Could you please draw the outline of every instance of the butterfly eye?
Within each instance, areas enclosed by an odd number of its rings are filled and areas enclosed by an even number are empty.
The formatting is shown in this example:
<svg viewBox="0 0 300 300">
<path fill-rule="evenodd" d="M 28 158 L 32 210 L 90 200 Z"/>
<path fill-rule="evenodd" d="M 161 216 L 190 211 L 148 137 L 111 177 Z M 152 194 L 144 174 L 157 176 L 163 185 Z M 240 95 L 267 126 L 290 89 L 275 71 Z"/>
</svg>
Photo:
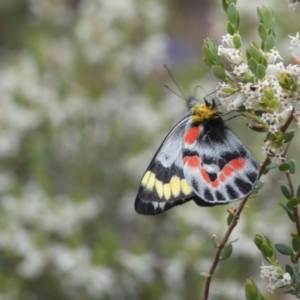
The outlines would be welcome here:
<svg viewBox="0 0 300 300">
<path fill-rule="evenodd" d="M 194 97 L 192 96 L 191 96 L 186 100 L 186 104 L 188 108 L 189 109 L 190 109 L 196 105 L 197 103 Z"/>
<path fill-rule="evenodd" d="M 210 102 L 205 99 L 207 98 L 204 98 L 205 105 L 210 108 L 214 108 L 216 106 L 215 101 L 213 98 Z"/>
</svg>

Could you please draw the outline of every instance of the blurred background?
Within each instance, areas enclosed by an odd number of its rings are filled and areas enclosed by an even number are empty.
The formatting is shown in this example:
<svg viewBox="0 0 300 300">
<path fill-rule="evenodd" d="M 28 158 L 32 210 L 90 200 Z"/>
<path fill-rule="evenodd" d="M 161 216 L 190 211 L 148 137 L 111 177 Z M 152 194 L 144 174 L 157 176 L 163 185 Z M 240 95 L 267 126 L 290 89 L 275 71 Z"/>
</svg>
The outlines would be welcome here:
<svg viewBox="0 0 300 300">
<path fill-rule="evenodd" d="M 195 94 L 195 87 L 200 85 L 204 89 L 197 89 L 197 98 L 201 99 L 207 93 L 215 91 L 217 82 L 202 61 L 203 38 L 210 37 L 220 44 L 222 36 L 226 34 L 226 20 L 219 1 L 198 0 L 0 0 L 0 266 L 0 300 L 28 299 L 32 300 L 153 299 L 173 300 L 201 298 L 204 280 L 199 273 L 209 271 L 214 253 L 211 237 L 214 233 L 221 238 L 226 230 L 227 207 L 239 204 L 210 208 L 200 208 L 191 202 L 154 217 L 140 216 L 134 212 L 134 202 L 141 177 L 164 137 L 186 112 L 183 100 L 163 86 L 167 83 L 175 92 L 179 92 L 162 65 L 167 64 L 186 94 Z M 247 277 L 259 278 L 262 257 L 252 241 L 254 233 L 267 234 L 276 242 L 289 242 L 289 233 L 294 229 L 277 203 L 283 200 L 277 186 L 286 178 L 277 176 L 274 171 L 263 179 L 266 183 L 258 198 L 251 199 L 231 240 L 238 238 L 231 259 L 220 264 L 212 283 L 212 290 L 220 290 L 221 299 L 244 299 L 243 285 Z M 289 13 L 285 0 L 264 2 L 271 5 L 277 18 L 278 47 L 283 57 L 289 62 L 288 34 L 295 35 L 299 27 L 299 15 Z M 242 139 L 259 161 L 263 160 L 262 148 L 264 135 L 249 131 L 243 118 L 237 118 L 228 122 L 229 127 Z M 259 41 L 256 33 L 257 23 L 256 8 L 263 1 L 240 1 L 238 5 L 242 18 L 241 31 L 244 39 Z M 300 146 L 293 143 L 289 152 L 298 158 Z M 289 299 L 279 291 L 272 299 Z M 267 283 L 259 280 L 259 285 L 264 292 Z"/>
</svg>

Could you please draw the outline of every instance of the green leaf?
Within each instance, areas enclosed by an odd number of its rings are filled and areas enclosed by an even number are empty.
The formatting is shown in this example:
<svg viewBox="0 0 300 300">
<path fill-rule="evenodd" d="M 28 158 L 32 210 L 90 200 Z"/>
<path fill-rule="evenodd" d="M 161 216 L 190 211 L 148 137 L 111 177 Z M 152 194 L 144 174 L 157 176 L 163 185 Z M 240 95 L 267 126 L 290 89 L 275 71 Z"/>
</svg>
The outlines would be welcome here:
<svg viewBox="0 0 300 300">
<path fill-rule="evenodd" d="M 256 184 L 255 188 L 258 189 L 262 188 L 263 187 L 265 183 L 261 181 L 258 181 Z"/>
<path fill-rule="evenodd" d="M 276 99 L 272 99 L 269 104 L 269 107 L 274 111 L 276 111 L 279 107 L 280 106 L 280 102 Z"/>
<path fill-rule="evenodd" d="M 290 204 L 294 207 L 298 205 L 299 203 L 299 199 L 295 197 L 294 197 L 289 200 L 289 204 Z"/>
<path fill-rule="evenodd" d="M 296 164 L 295 160 L 292 160 L 288 163 L 290 163 L 290 169 L 289 170 L 291 174 L 294 174 L 296 170 Z"/>
<path fill-rule="evenodd" d="M 275 20 L 272 12 L 267 8 L 265 8 L 263 14 L 263 22 L 266 28 L 269 29 L 269 30 L 273 28 L 274 22 Z"/>
<path fill-rule="evenodd" d="M 271 163 L 265 168 L 269 170 L 273 169 L 278 168 L 279 164 L 277 163 Z"/>
<path fill-rule="evenodd" d="M 233 39 L 233 43 L 236 49 L 240 49 L 242 44 L 240 35 L 236 34 L 234 34 Z"/>
<path fill-rule="evenodd" d="M 254 238 L 254 242 L 258 249 L 261 250 L 261 245 L 262 247 L 263 241 L 262 236 L 258 234 L 256 234 Z"/>
<path fill-rule="evenodd" d="M 256 72 L 258 64 L 256 60 L 252 58 L 250 58 L 248 62 L 249 69 L 251 70 L 253 74 L 256 74 Z"/>
<path fill-rule="evenodd" d="M 295 264 L 299 261 L 296 260 L 296 258 L 295 254 L 291 254 L 293 255 L 290 255 L 290 261 Z"/>
<path fill-rule="evenodd" d="M 295 217 L 291 211 L 290 209 L 289 209 L 284 205 L 280 203 L 279 204 L 287 213 L 289 217 L 292 222 L 295 222 Z"/>
<path fill-rule="evenodd" d="M 275 39 L 273 35 L 271 35 L 273 34 L 269 35 L 265 41 L 264 51 L 269 52 L 272 48 L 273 50 L 273 48 L 275 44 Z"/>
<path fill-rule="evenodd" d="M 227 225 L 229 226 L 231 223 L 233 219 L 234 215 L 230 213 L 229 214 L 227 218 Z"/>
<path fill-rule="evenodd" d="M 257 78 L 261 80 L 265 77 L 266 73 L 266 67 L 264 65 L 260 64 L 259 63 L 257 67 L 256 74 Z"/>
<path fill-rule="evenodd" d="M 278 169 L 283 172 L 289 171 L 290 167 L 290 164 L 286 162 L 280 164 Z"/>
<path fill-rule="evenodd" d="M 257 62 L 259 62 L 261 57 L 261 54 L 259 49 L 255 47 L 257 46 L 253 45 L 253 43 L 251 43 L 250 47 L 247 48 L 248 53 L 249 53 L 251 58 L 252 58 Z"/>
<path fill-rule="evenodd" d="M 297 191 L 297 198 L 300 199 L 300 186 L 299 184 Z"/>
<path fill-rule="evenodd" d="M 286 198 L 288 201 L 291 197 L 291 195 L 289 190 L 286 186 L 282 185 L 281 186 L 281 191 L 282 193 Z"/>
<path fill-rule="evenodd" d="M 222 0 L 222 7 L 225 12 L 227 11 L 228 5 L 228 4 L 226 0 Z"/>
<path fill-rule="evenodd" d="M 292 239 L 292 246 L 294 251 L 297 252 L 300 250 L 300 243 L 299 238 L 297 235 L 295 238 L 295 235 Z"/>
<path fill-rule="evenodd" d="M 213 66 L 211 69 L 215 77 L 216 77 L 221 80 L 226 81 L 227 77 L 225 71 L 222 67 L 218 66 Z"/>
<path fill-rule="evenodd" d="M 262 9 L 258 7 L 257 8 L 257 12 L 259 19 L 262 24 L 263 21 L 263 16 Z"/>
<path fill-rule="evenodd" d="M 203 49 L 204 58 L 208 59 L 206 60 L 211 60 L 212 62 L 215 61 L 215 53 L 210 49 L 208 47 L 204 46 Z"/>
<path fill-rule="evenodd" d="M 221 252 L 220 256 L 220 260 L 225 260 L 229 258 L 231 256 L 232 252 L 233 249 L 232 244 L 231 244 L 224 246 L 223 250 Z"/>
<path fill-rule="evenodd" d="M 293 129 L 292 131 L 291 131 L 284 133 L 284 142 L 287 143 L 291 141 L 293 139 L 295 132 Z"/>
<path fill-rule="evenodd" d="M 218 298 L 219 294 L 218 292 L 214 292 L 211 296 L 208 297 L 208 300 L 214 300 Z"/>
<path fill-rule="evenodd" d="M 255 282 L 252 278 L 248 278 L 250 279 L 246 279 L 245 288 L 245 296 L 247 300 L 265 300 Z"/>
<path fill-rule="evenodd" d="M 260 61 L 259 62 L 267 68 L 268 64 L 268 62 L 265 57 L 261 56 Z"/>
<path fill-rule="evenodd" d="M 274 254 L 272 247 L 271 247 L 268 245 L 264 243 L 261 245 L 261 249 L 260 249 L 262 253 L 265 257 L 272 257 Z"/>
<path fill-rule="evenodd" d="M 227 14 L 228 19 L 231 24 L 236 25 L 237 23 L 239 13 L 238 12 L 236 8 L 235 4 L 231 3 L 228 7 L 226 12 Z"/>
<path fill-rule="evenodd" d="M 235 33 L 235 29 L 234 25 L 229 22 L 228 21 L 227 28 L 227 33 L 231 35 L 234 35 Z"/>
<path fill-rule="evenodd" d="M 292 278 L 294 274 L 294 271 L 292 267 L 288 264 L 286 264 L 285 268 L 285 272 L 289 273 L 291 276 Z"/>
<path fill-rule="evenodd" d="M 265 26 L 261 23 L 259 25 L 258 31 L 259 35 L 262 40 L 266 40 L 267 36 L 268 36 L 268 32 Z"/>
<path fill-rule="evenodd" d="M 284 244 L 279 243 L 274 245 L 277 251 L 284 255 L 292 255 L 294 253 L 293 249 L 288 246 Z"/>
</svg>

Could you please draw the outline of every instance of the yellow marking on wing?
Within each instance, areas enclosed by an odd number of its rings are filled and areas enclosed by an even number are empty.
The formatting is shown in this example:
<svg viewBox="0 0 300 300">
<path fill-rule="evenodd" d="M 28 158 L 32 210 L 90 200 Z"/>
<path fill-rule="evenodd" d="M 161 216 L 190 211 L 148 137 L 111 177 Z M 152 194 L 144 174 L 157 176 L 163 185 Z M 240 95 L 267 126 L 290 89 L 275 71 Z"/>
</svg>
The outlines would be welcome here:
<svg viewBox="0 0 300 300">
<path fill-rule="evenodd" d="M 147 182 L 146 187 L 148 190 L 153 190 L 155 183 L 155 174 L 152 172 L 151 171 Z"/>
<path fill-rule="evenodd" d="M 171 179 L 170 184 L 172 194 L 174 197 L 178 197 L 180 193 L 181 188 L 180 179 L 179 177 L 175 176 L 174 175 Z"/>
<path fill-rule="evenodd" d="M 166 200 L 169 200 L 171 196 L 171 187 L 169 182 L 168 184 L 164 184 L 163 188 L 164 194 L 164 196 Z"/>
<path fill-rule="evenodd" d="M 150 176 L 151 172 L 148 170 L 144 175 L 142 181 L 141 180 L 141 185 L 146 186 Z"/>
<path fill-rule="evenodd" d="M 192 188 L 188 182 L 187 183 L 186 179 L 182 179 L 181 182 L 181 190 L 183 194 L 188 195 L 192 192 Z"/>
<path fill-rule="evenodd" d="M 155 181 L 155 186 L 157 193 L 160 199 L 161 197 L 162 199 L 164 192 L 163 185 L 162 181 L 161 181 L 157 179 Z"/>
</svg>

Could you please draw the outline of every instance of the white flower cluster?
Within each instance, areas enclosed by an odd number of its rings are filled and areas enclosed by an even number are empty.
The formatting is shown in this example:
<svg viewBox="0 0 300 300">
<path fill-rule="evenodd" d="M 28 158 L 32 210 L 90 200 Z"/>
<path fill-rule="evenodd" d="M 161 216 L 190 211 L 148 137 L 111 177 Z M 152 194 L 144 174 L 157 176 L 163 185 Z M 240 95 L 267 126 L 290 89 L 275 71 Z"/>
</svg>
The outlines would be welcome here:
<svg viewBox="0 0 300 300">
<path fill-rule="evenodd" d="M 223 56 L 231 62 L 233 72 L 227 72 L 227 76 L 234 81 L 239 79 L 240 76 L 253 78 L 255 82 L 242 83 L 238 81 L 238 88 L 233 88 L 231 84 L 224 82 L 220 84 L 217 95 L 224 108 L 228 111 L 244 109 L 255 117 L 255 121 L 272 134 L 276 134 L 292 113 L 299 127 L 300 127 L 300 36 L 299 31 L 295 37 L 290 36 L 291 40 L 289 49 L 296 63 L 286 66 L 281 62 L 276 62 L 282 59 L 278 51 L 273 49 L 268 52 L 264 52 L 260 50 L 260 54 L 265 58 L 268 64 L 266 68 L 266 74 L 262 80 L 255 80 L 255 76 L 251 71 L 241 49 L 235 49 L 233 42 L 233 36 L 229 34 L 223 36 L 222 43 L 218 48 L 218 55 Z M 263 148 L 265 153 L 277 153 L 268 140 L 266 144 Z M 292 88 L 288 91 L 282 87 L 282 83 L 285 79 L 290 80 Z M 273 94 L 270 101 L 273 104 L 268 107 L 264 102 L 267 94 Z M 256 116 L 254 110 L 264 111 L 261 116 Z"/>
<path fill-rule="evenodd" d="M 293 103 L 299 110 L 300 82 L 300 66 L 290 64 L 286 68 L 282 62 L 275 63 L 277 60 L 282 58 L 277 50 L 271 49 L 270 52 L 264 53 L 260 50 L 268 62 L 268 66 L 266 70 L 266 75 L 263 81 L 258 80 L 257 84 L 248 83 L 244 84 L 239 82 L 241 93 L 242 95 L 235 93 L 229 96 L 224 97 L 224 88 L 232 88 L 228 83 L 220 83 L 220 88 L 218 92 L 218 95 L 223 106 L 229 111 L 237 109 L 243 105 L 244 105 L 246 109 L 259 108 L 259 101 L 262 99 L 264 90 L 268 87 L 272 88 L 275 94 L 280 102 L 283 114 L 279 117 L 281 121 L 284 121 L 293 108 Z M 240 76 L 245 73 L 253 77 L 253 75 L 244 58 L 242 51 L 234 48 L 232 35 L 228 34 L 223 36 L 222 43 L 218 48 L 218 56 L 224 56 L 232 63 L 233 71 L 232 73 L 237 76 Z M 284 73 L 297 77 L 298 81 L 299 89 L 292 97 L 283 90 L 279 83 L 279 76 Z M 289 49 L 294 57 L 300 57 L 298 53 L 300 52 L 300 37 L 298 32 L 295 38 L 290 36 L 291 40 Z"/>
<path fill-rule="evenodd" d="M 26 186 L 19 197 L 6 194 L 13 184 L 13 180 L 8 173 L 6 178 L 0 177 L 0 188 L 1 196 L 0 209 L 2 216 L 0 222 L 1 226 L 0 235 L 0 250 L 4 253 L 8 252 L 18 257 L 17 272 L 22 278 L 33 280 L 45 274 L 46 270 L 52 270 L 60 279 L 62 290 L 66 293 L 77 293 L 79 289 L 83 289 L 92 299 L 97 298 L 101 295 L 115 293 L 116 280 L 114 271 L 104 265 L 98 265 L 93 262 L 93 251 L 83 244 L 76 247 L 71 247 L 67 244 L 66 239 L 78 236 L 85 224 L 97 219 L 101 210 L 99 199 L 86 199 L 81 202 L 75 202 L 67 196 L 49 197 L 37 184 L 31 183 Z M 60 237 L 57 239 L 50 237 L 53 236 Z"/>
<path fill-rule="evenodd" d="M 269 279 L 269 283 L 267 286 L 268 291 L 272 293 L 274 292 L 274 290 L 291 284 L 291 277 L 289 273 L 283 273 L 283 272 L 280 267 L 276 267 L 272 265 L 269 266 L 262 264 L 260 277 L 264 279 L 264 278 L 268 278 Z"/>
</svg>

